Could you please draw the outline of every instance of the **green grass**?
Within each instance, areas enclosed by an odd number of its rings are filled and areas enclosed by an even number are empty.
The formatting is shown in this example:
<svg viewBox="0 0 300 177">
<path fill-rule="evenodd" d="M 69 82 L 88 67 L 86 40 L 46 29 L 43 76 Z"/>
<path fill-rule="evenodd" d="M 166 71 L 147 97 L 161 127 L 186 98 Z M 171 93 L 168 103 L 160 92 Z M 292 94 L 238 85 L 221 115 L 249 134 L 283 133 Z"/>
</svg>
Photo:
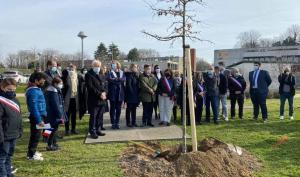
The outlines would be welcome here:
<svg viewBox="0 0 300 177">
<path fill-rule="evenodd" d="M 258 177 L 284 177 L 282 176 L 296 177 L 300 176 L 300 153 L 299 149 L 300 145 L 300 113 L 299 108 L 296 109 L 296 120 L 292 121 L 286 120 L 282 122 L 278 120 L 278 110 L 279 104 L 278 100 L 268 100 L 268 104 L 270 119 L 267 124 L 255 123 L 251 120 L 252 110 L 246 110 L 245 120 L 231 120 L 228 124 L 222 121 L 220 125 L 216 126 L 212 124 L 205 124 L 197 127 L 197 135 L 199 140 L 212 136 L 229 143 L 233 143 L 242 147 L 251 152 L 263 162 L 264 168 L 255 174 Z M 122 170 L 119 168 L 117 160 L 120 154 L 126 147 L 126 143 L 101 144 L 87 145 L 83 143 L 87 130 L 88 120 L 86 116 L 82 121 L 78 121 L 78 127 L 81 135 L 66 137 L 58 143 L 62 146 L 62 150 L 58 152 L 45 152 L 46 143 L 40 143 L 38 150 L 44 153 L 45 161 L 41 162 L 33 162 L 25 160 L 29 133 L 28 124 L 26 121 L 24 124 L 24 136 L 19 140 L 13 162 L 19 169 L 17 174 L 22 177 L 75 177 L 99 177 L 122 176 Z M 289 135 L 289 141 L 274 150 L 271 146 L 283 135 Z M 27 112 L 24 99 L 22 97 L 21 101 L 23 112 Z M 163 143 L 168 144 L 181 143 L 174 141 L 164 141 Z M 296 108 L 299 107 L 299 100 L 296 100 Z M 245 104 L 250 105 L 249 99 Z M 61 132 L 65 129 L 61 127 Z"/>
</svg>

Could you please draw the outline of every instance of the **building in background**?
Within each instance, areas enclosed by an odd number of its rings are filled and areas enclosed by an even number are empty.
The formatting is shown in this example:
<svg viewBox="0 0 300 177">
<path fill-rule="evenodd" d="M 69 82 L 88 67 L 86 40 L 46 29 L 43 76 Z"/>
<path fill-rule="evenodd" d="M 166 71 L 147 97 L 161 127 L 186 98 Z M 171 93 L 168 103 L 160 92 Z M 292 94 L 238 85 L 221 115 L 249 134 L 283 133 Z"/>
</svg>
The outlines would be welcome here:
<svg viewBox="0 0 300 177">
<path fill-rule="evenodd" d="M 293 72 L 296 77 L 296 84 L 297 88 L 300 88 L 300 46 L 283 46 L 279 47 L 255 48 L 229 49 L 214 50 L 214 65 L 220 64 L 224 64 L 225 68 L 230 68 L 234 67 L 239 68 L 240 72 L 243 74 L 247 81 L 249 80 L 248 77 L 249 72 L 253 69 L 253 61 L 260 61 L 262 64 L 262 68 L 269 71 L 273 81 L 269 89 L 273 91 L 278 91 L 279 84 L 277 79 L 279 74 L 283 71 L 285 67 L 291 67 Z"/>
<path fill-rule="evenodd" d="M 182 57 L 175 56 L 172 56 L 168 57 L 159 57 L 147 58 L 143 58 L 138 61 L 130 62 L 132 61 L 127 61 L 125 60 L 123 64 L 124 64 L 125 67 L 129 67 L 131 63 L 133 63 L 137 64 L 139 68 L 143 69 L 144 65 L 147 64 L 151 65 L 153 68 L 155 65 L 159 65 L 162 71 L 168 68 L 173 70 L 174 71 L 179 71 L 181 74 L 183 71 L 183 62 Z"/>
</svg>

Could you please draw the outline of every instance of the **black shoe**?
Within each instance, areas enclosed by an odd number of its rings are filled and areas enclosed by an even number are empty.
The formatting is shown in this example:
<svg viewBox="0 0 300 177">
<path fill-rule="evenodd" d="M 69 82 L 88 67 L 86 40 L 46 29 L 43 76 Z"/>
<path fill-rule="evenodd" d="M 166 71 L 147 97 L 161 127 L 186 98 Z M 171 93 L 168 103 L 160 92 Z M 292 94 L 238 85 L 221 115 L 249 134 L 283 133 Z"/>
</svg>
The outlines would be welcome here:
<svg viewBox="0 0 300 177">
<path fill-rule="evenodd" d="M 104 130 L 102 131 L 107 130 L 103 127 L 101 127 L 101 130 Z"/>
<path fill-rule="evenodd" d="M 70 134 L 70 132 L 69 131 L 65 131 L 65 136 L 69 136 Z"/>
<path fill-rule="evenodd" d="M 105 133 L 100 132 L 96 132 L 97 135 L 100 136 L 105 136 Z"/>
<path fill-rule="evenodd" d="M 164 123 L 162 120 L 159 124 L 159 125 L 163 125 Z"/>
<path fill-rule="evenodd" d="M 120 129 L 120 126 L 118 125 L 114 127 L 116 128 L 114 129 Z"/>
<path fill-rule="evenodd" d="M 155 126 L 151 123 L 146 124 L 151 127 L 153 127 Z"/>
<path fill-rule="evenodd" d="M 71 131 L 71 134 L 76 135 L 80 134 L 79 133 L 78 131 Z"/>
<path fill-rule="evenodd" d="M 114 125 L 113 126 L 112 124 L 111 129 L 116 129 Z"/>
<path fill-rule="evenodd" d="M 59 150 L 58 147 L 52 145 L 50 146 L 49 146 L 45 149 L 48 151 L 58 151 Z"/>
<path fill-rule="evenodd" d="M 138 125 L 137 124 L 133 124 L 132 127 L 138 127 Z"/>
<path fill-rule="evenodd" d="M 93 133 L 94 134 L 92 134 L 89 136 L 93 139 L 98 139 L 98 135 Z"/>
<path fill-rule="evenodd" d="M 170 126 L 170 123 L 169 122 L 165 125 Z"/>
<path fill-rule="evenodd" d="M 127 124 L 127 127 L 132 127 L 132 125 L 131 124 Z"/>
<path fill-rule="evenodd" d="M 214 124 L 218 125 L 220 123 L 218 121 L 214 121 Z"/>
</svg>

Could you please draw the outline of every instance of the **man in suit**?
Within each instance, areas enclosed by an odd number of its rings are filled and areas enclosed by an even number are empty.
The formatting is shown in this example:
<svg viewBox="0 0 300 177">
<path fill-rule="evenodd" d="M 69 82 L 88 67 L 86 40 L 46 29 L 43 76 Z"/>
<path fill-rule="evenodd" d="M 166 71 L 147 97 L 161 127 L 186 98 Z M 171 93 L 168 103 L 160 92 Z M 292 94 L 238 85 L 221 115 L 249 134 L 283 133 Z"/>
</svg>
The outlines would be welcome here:
<svg viewBox="0 0 300 177">
<path fill-rule="evenodd" d="M 87 90 L 89 94 L 88 95 L 88 111 L 90 114 L 89 127 L 89 131 L 91 138 L 96 139 L 100 136 L 104 136 L 105 134 L 101 132 L 101 128 L 103 127 L 103 114 L 104 114 L 107 102 L 106 99 L 107 91 L 105 87 L 105 82 L 106 78 L 104 74 L 100 73 L 101 63 L 100 61 L 96 60 L 95 59 L 92 63 L 92 69 L 91 69 L 86 73 L 85 77 Z"/>
<path fill-rule="evenodd" d="M 258 120 L 259 108 L 261 108 L 263 122 L 265 123 L 268 117 L 268 115 L 266 103 L 266 99 L 268 94 L 268 88 L 269 86 L 272 82 L 272 80 L 268 72 L 269 71 L 262 70 L 261 67 L 261 63 L 259 62 L 254 62 L 254 70 L 249 73 L 250 89 L 250 95 L 252 103 L 253 103 L 254 111 L 253 116 L 254 114 L 254 120 Z"/>
</svg>

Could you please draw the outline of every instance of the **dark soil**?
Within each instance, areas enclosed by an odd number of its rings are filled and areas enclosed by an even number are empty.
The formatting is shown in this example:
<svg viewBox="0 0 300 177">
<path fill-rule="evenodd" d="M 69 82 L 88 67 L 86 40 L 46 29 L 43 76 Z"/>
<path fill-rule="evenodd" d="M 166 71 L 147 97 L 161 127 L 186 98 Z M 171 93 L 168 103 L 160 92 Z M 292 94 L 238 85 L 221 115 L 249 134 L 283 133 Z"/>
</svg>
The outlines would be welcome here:
<svg viewBox="0 0 300 177">
<path fill-rule="evenodd" d="M 156 150 L 163 152 L 167 150 L 171 152 L 166 157 L 153 157 L 154 153 L 146 149 L 136 145 L 131 145 L 127 148 L 119 159 L 122 168 L 126 177 L 251 177 L 254 172 L 260 169 L 262 165 L 257 159 L 244 149 L 240 149 L 241 151 L 236 151 L 239 147 L 235 148 L 235 146 L 226 144 L 214 138 L 207 138 L 200 142 L 199 151 L 195 152 L 181 153 L 181 146 L 173 147 L 169 148 L 161 146 L 158 142 L 147 142 L 146 145 Z M 187 147 L 190 152 L 192 147 Z M 242 151 L 242 154 L 238 153 Z"/>
</svg>

